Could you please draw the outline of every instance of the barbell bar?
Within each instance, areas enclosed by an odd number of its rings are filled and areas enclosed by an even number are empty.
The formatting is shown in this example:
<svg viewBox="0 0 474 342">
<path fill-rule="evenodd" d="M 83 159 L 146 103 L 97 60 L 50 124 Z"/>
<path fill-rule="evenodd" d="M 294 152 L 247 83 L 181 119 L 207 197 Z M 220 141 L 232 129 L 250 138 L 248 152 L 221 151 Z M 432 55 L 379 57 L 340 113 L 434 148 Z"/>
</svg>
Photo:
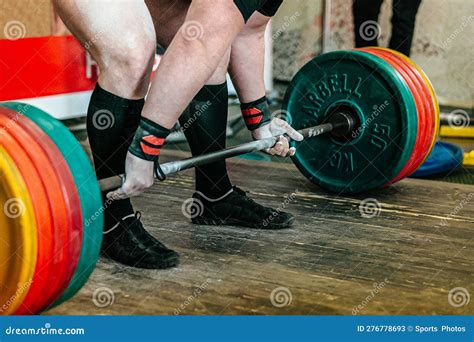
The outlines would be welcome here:
<svg viewBox="0 0 474 342">
<path fill-rule="evenodd" d="M 178 172 L 234 157 L 271 148 L 277 143 L 279 137 L 271 137 L 246 143 L 210 153 L 175 161 L 169 162 L 156 166 L 155 175 L 158 180 L 164 181 L 168 175 L 174 174 Z M 338 137 L 349 136 L 356 128 L 356 119 L 348 113 L 344 112 L 336 112 L 330 115 L 326 123 L 319 125 L 302 129 L 298 131 L 305 139 L 331 133 Z M 99 186 L 102 192 L 114 190 L 120 187 L 125 179 L 125 175 L 120 175 L 99 180 Z"/>
</svg>

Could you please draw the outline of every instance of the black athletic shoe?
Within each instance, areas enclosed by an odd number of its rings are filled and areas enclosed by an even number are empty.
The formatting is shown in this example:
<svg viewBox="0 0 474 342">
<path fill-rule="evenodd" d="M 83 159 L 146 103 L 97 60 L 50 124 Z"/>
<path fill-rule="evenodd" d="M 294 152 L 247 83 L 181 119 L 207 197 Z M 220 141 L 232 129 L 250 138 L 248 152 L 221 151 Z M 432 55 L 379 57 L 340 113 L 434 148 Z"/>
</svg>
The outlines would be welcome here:
<svg viewBox="0 0 474 342">
<path fill-rule="evenodd" d="M 205 197 L 202 193 L 196 192 L 193 196 L 195 203 L 195 207 L 199 209 L 200 215 L 192 219 L 193 224 L 206 225 L 229 225 L 240 226 L 259 229 L 281 229 L 288 228 L 294 223 L 294 218 L 291 214 L 263 206 L 257 203 L 246 195 L 244 191 L 239 188 L 234 186 L 232 191 L 224 197 L 216 200 L 212 200 Z"/>
<path fill-rule="evenodd" d="M 104 235 L 102 247 L 102 254 L 111 259 L 128 266 L 147 269 L 164 269 L 174 267 L 179 264 L 179 253 L 169 249 L 146 231 L 140 220 L 141 216 L 140 211 L 129 216 L 122 218 L 122 220 L 114 226 L 104 231 Z"/>
</svg>

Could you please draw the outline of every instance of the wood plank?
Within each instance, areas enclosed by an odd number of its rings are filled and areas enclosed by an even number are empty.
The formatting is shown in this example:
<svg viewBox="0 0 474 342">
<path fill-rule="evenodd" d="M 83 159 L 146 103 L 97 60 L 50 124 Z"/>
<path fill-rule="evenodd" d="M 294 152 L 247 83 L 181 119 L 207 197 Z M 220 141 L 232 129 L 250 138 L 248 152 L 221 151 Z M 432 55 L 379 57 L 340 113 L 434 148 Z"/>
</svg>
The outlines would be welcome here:
<svg viewBox="0 0 474 342">
<path fill-rule="evenodd" d="M 261 203 L 292 212 L 297 220 L 292 230 L 268 231 L 229 227 L 193 226 L 181 213 L 181 204 L 193 193 L 193 172 L 189 171 L 170 178 L 164 183 L 156 185 L 143 196 L 134 200 L 137 209 L 143 212 L 143 221 L 151 233 L 181 254 L 181 265 L 176 269 L 164 271 L 139 270 L 123 266 L 102 258 L 91 279 L 75 298 L 47 313 L 55 314 L 327 314 L 474 314 L 473 303 L 457 308 L 448 303 L 448 292 L 460 286 L 473 295 L 474 227 L 474 186 L 409 179 L 389 188 L 363 195 L 347 196 L 326 193 L 305 179 L 292 164 L 280 163 L 251 162 L 243 159 L 233 159 L 229 164 L 232 181 L 250 191 L 250 195 Z M 365 198 L 374 198 L 382 205 L 379 215 L 372 218 L 361 217 L 359 205 Z M 91 300 L 94 292 L 103 287 L 114 292 L 114 303 L 102 309 Z M 281 287 L 291 295 L 291 304 L 281 307 L 272 305 L 271 292 Z M 183 153 L 173 153 L 180 158 Z M 167 152 L 164 161 L 171 155 Z"/>
</svg>

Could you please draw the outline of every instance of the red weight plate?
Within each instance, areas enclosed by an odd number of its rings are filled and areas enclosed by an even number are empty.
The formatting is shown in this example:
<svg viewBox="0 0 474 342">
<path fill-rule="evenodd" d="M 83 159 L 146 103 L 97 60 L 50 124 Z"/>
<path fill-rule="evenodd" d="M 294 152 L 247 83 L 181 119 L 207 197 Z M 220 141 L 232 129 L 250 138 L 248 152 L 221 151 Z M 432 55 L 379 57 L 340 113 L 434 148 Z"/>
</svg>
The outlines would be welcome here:
<svg viewBox="0 0 474 342">
<path fill-rule="evenodd" d="M 421 158 L 419 163 L 415 167 L 414 171 L 419 168 L 429 153 L 431 149 L 433 140 L 436 133 L 436 111 L 434 103 L 431 92 L 423 77 L 417 68 L 412 64 L 408 61 L 408 57 L 400 55 L 389 50 L 384 50 L 388 53 L 390 53 L 407 67 L 411 72 L 414 78 L 416 78 L 420 91 L 424 98 L 427 132 L 426 136 L 427 136 L 426 148 L 423 153 L 423 158 Z"/>
<path fill-rule="evenodd" d="M 46 133 L 38 126 L 26 116 L 21 116 L 17 121 L 40 146 L 47 157 L 57 176 L 69 217 L 69 229 L 67 233 L 67 239 L 64 245 L 58 246 L 59 250 L 63 249 L 67 251 L 69 256 L 65 261 L 65 271 L 63 275 L 61 285 L 56 292 L 52 292 L 52 300 L 48 302 L 45 306 L 40 308 L 41 311 L 45 310 L 57 300 L 68 286 L 76 270 L 81 254 L 83 234 L 83 223 L 80 198 L 76 186 L 74 178 L 66 161 L 62 156 L 61 152 L 56 145 Z"/>
<path fill-rule="evenodd" d="M 0 116 L 0 133 L 1 145 L 5 152 L 7 153 L 18 170 L 19 174 L 24 182 L 32 204 L 31 215 L 34 215 L 35 219 L 28 227 L 37 237 L 37 248 L 34 254 L 36 260 L 36 264 L 26 264 L 22 266 L 30 268 L 29 273 L 31 277 L 25 285 L 15 284 L 17 290 L 15 297 L 21 295 L 24 297 L 19 305 L 24 303 L 30 292 L 37 282 L 45 284 L 47 283 L 41 280 L 39 270 L 45 266 L 49 261 L 50 255 L 52 251 L 52 241 L 51 237 L 52 231 L 52 223 L 50 219 L 50 210 L 46 191 L 33 162 L 29 158 L 28 154 L 23 151 L 18 143 L 10 134 L 10 132 L 17 129 L 16 125 L 1 115 Z M 2 284 L 2 292 L 4 289 L 4 284 Z M 8 267 L 8 264 L 0 267 Z M 25 295 L 22 291 L 28 291 Z M 18 227 L 12 226 L 13 230 Z M 22 293 L 18 292 L 21 287 Z M 30 150 L 34 153 L 35 149 Z M 14 272 L 20 272 L 18 269 Z M 14 299 L 9 299 L 13 302 Z"/>
<path fill-rule="evenodd" d="M 16 141 L 18 147 L 15 153 L 28 157 L 31 164 L 31 169 L 38 173 L 36 178 L 38 185 L 35 190 L 42 186 L 47 198 L 35 203 L 44 206 L 42 215 L 49 215 L 38 220 L 38 228 L 39 250 L 42 262 L 37 264 L 37 267 L 31 288 L 22 304 L 15 314 L 30 314 L 40 312 L 54 301 L 62 292 L 70 280 L 75 269 L 75 265 L 79 257 L 80 243 L 70 243 L 71 238 L 77 238 L 77 231 L 81 234 L 82 217 L 72 217 L 68 214 L 78 211 L 73 207 L 80 205 L 76 203 L 68 196 L 67 200 L 62 195 L 75 188 L 70 173 L 68 178 L 63 176 L 67 175 L 68 169 L 64 162 L 61 165 L 59 152 L 48 155 L 39 143 L 44 140 L 38 128 L 33 126 L 40 134 L 35 136 L 24 128 L 32 125 L 22 114 L 5 108 L 0 108 L 0 125 L 7 127 L 9 136 Z M 50 225 L 49 230 L 45 224 L 48 220 Z M 77 195 L 75 201 L 79 201 Z"/>
<path fill-rule="evenodd" d="M 387 184 L 392 184 L 408 176 L 413 171 L 414 167 L 419 161 L 420 156 L 424 156 L 423 152 L 427 138 L 426 137 L 426 126 L 423 99 L 418 90 L 417 85 L 411 77 L 410 73 L 406 70 L 404 65 L 394 58 L 392 55 L 376 49 L 365 48 L 360 50 L 370 53 L 377 56 L 392 65 L 404 79 L 411 91 L 415 101 L 417 110 L 418 122 L 418 134 L 413 152 L 405 166 L 395 178 Z"/>
<path fill-rule="evenodd" d="M 11 111 L 7 114 L 5 108 L 0 108 L 0 126 L 4 128 L 5 132 L 2 136 L 2 144 L 18 166 L 22 162 L 27 165 L 20 167 L 20 172 L 25 173 L 28 169 L 36 183 L 29 190 L 32 197 L 44 192 L 45 197 L 32 200 L 36 211 L 41 209 L 41 213 L 37 220 L 38 252 L 38 260 L 30 289 L 21 306 L 16 310 L 15 314 L 19 314 L 26 307 L 29 314 L 35 314 L 41 312 L 33 307 L 35 303 L 45 300 L 51 300 L 47 294 L 48 290 L 54 287 L 56 278 L 61 276 L 58 272 L 64 270 L 63 261 L 67 255 L 59 255 L 55 257 L 55 246 L 65 242 L 63 230 L 67 227 L 67 213 L 63 201 L 59 199 L 60 188 L 55 180 L 56 175 L 52 171 L 46 159 L 42 158 L 42 151 L 34 141 L 26 150 L 23 146 L 31 141 L 16 121 L 20 114 Z M 53 203 L 51 194 L 55 194 Z"/>
<path fill-rule="evenodd" d="M 67 218 L 67 226 L 63 226 L 59 231 L 59 235 L 63 230 L 64 243 L 55 246 L 55 255 L 57 260 L 63 262 L 60 266 L 61 272 L 56 271 L 55 274 L 57 285 L 46 292 L 49 298 L 45 298 L 44 303 L 34 305 L 35 310 L 43 311 L 60 297 L 64 290 L 68 285 L 72 278 L 78 262 L 82 245 L 82 220 L 80 199 L 75 184 L 74 179 L 67 164 L 58 148 L 51 140 L 41 129 L 25 116 L 21 116 L 18 120 L 19 123 L 35 141 L 39 143 L 49 163 L 56 175 L 56 179 L 60 188 L 59 193 L 66 208 Z M 30 309 L 25 305 L 20 313 L 29 313 Z"/>
<path fill-rule="evenodd" d="M 386 51 L 376 50 L 383 56 L 397 64 L 399 68 L 405 72 L 406 76 L 410 78 L 414 87 L 412 90 L 414 94 L 417 105 L 419 124 L 419 133 L 420 141 L 419 148 L 415 150 L 412 156 L 412 163 L 407 165 L 406 172 L 400 175 L 390 183 L 394 183 L 409 176 L 413 172 L 417 169 L 422 162 L 431 141 L 430 140 L 431 136 L 429 133 L 431 124 L 427 120 L 428 105 L 426 103 L 426 99 L 423 95 L 423 93 L 416 77 L 406 65 L 405 63 L 401 61 L 392 54 Z"/>
<path fill-rule="evenodd" d="M 435 91 L 429 79 L 422 69 L 413 61 L 408 57 L 404 55 L 397 51 L 385 48 L 376 47 L 380 49 L 386 50 L 390 52 L 406 62 L 408 64 L 414 69 L 415 69 L 422 78 L 424 87 L 427 89 L 430 95 L 430 106 L 433 110 L 433 112 L 429 113 L 434 123 L 432 140 L 430 145 L 429 152 L 427 153 L 423 162 L 426 161 L 436 142 L 439 134 L 440 123 L 439 112 L 439 106 Z"/>
</svg>

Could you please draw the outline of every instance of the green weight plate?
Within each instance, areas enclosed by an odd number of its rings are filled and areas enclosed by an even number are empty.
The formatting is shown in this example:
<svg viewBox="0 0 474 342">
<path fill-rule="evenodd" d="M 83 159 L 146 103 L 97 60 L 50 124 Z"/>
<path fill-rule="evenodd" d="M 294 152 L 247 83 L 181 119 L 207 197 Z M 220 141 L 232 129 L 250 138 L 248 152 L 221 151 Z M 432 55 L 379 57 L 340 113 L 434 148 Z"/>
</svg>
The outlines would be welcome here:
<svg viewBox="0 0 474 342">
<path fill-rule="evenodd" d="M 330 113 L 340 109 L 353 113 L 359 123 L 358 128 L 349 139 L 338 138 L 328 134 L 292 143 L 297 149 L 293 161 L 303 174 L 312 182 L 330 191 L 341 193 L 359 193 L 382 187 L 397 175 L 405 165 L 413 151 L 417 132 L 417 114 L 414 100 L 409 88 L 399 73 L 385 61 L 367 53 L 352 50 L 331 52 L 320 56 L 307 63 L 297 74 L 292 81 L 285 96 L 283 109 L 287 112 L 294 128 L 299 129 L 321 124 Z"/>
<path fill-rule="evenodd" d="M 83 216 L 83 242 L 79 262 L 75 272 L 71 281 L 59 299 L 54 305 L 57 305 L 67 300 L 73 296 L 79 291 L 86 282 L 94 269 L 99 255 L 102 241 L 103 225 L 103 215 L 101 194 L 99 188 L 93 169 L 85 153 L 80 145 L 73 135 L 58 121 L 39 109 L 30 105 L 14 102 L 1 103 L 0 106 L 6 107 L 23 114 L 31 120 L 47 134 L 59 148 L 69 167 L 73 176 L 79 194 L 81 205 L 81 209 Z"/>
</svg>

